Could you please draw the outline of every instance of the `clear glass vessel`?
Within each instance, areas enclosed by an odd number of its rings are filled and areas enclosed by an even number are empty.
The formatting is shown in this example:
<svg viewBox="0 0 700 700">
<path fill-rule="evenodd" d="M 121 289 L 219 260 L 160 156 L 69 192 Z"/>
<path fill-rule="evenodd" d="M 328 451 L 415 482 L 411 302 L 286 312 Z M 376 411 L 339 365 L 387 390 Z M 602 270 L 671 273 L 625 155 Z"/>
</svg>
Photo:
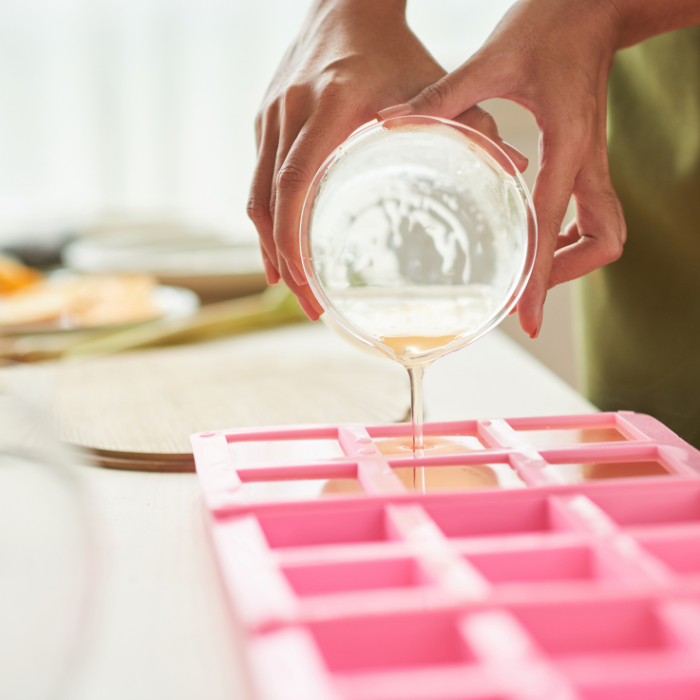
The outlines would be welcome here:
<svg viewBox="0 0 700 700">
<path fill-rule="evenodd" d="M 306 197 L 301 223 L 301 249 L 304 268 L 314 294 L 328 314 L 347 332 L 407 366 L 428 365 L 440 356 L 471 343 L 497 325 L 516 304 L 529 279 L 535 257 L 537 238 L 535 214 L 527 188 L 512 162 L 498 146 L 477 131 L 455 122 L 420 115 L 369 123 L 354 133 L 330 155 L 318 172 Z"/>
</svg>

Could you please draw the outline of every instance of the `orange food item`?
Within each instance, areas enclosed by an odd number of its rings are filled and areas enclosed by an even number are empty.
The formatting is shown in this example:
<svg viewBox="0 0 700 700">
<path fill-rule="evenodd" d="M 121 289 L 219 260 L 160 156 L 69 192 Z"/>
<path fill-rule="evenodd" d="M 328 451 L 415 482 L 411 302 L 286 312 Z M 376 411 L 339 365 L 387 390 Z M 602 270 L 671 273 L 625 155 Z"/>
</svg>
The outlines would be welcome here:
<svg viewBox="0 0 700 700">
<path fill-rule="evenodd" d="M 86 328 L 142 322 L 160 317 L 162 312 L 153 304 L 153 291 L 156 285 L 155 280 L 147 275 L 79 275 L 44 280 L 0 298 L 0 326 L 12 327 L 40 323 L 52 323 L 61 328 Z"/>
<path fill-rule="evenodd" d="M 38 271 L 7 258 L 0 256 L 0 294 L 9 294 L 32 285 L 43 279 L 43 275 Z"/>
</svg>

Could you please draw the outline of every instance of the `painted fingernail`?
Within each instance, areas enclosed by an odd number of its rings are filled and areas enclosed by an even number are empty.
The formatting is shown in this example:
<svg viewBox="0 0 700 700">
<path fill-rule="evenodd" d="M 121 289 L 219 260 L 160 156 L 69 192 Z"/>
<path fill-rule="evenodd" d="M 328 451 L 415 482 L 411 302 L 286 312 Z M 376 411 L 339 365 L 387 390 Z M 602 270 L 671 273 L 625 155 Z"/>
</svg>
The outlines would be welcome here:
<svg viewBox="0 0 700 700">
<path fill-rule="evenodd" d="M 518 169 L 523 171 L 528 168 L 529 163 L 529 159 L 525 156 L 517 149 L 506 142 L 502 142 L 505 151 L 512 161 L 518 165 Z"/>
<path fill-rule="evenodd" d="M 502 144 L 518 158 L 528 162 L 528 158 L 524 154 L 511 144 L 502 140 Z"/>
<path fill-rule="evenodd" d="M 303 271 L 299 265 L 295 261 L 291 259 L 287 259 L 285 260 L 294 281 L 298 285 L 302 286 L 308 284 L 306 277 Z"/>
<path fill-rule="evenodd" d="M 299 296 L 297 299 L 301 307 L 308 317 L 313 321 L 317 321 L 320 316 L 309 302 L 305 299 Z"/>
<path fill-rule="evenodd" d="M 412 106 L 408 103 L 404 103 L 389 107 L 377 112 L 377 118 L 380 122 L 390 118 L 405 116 L 412 114 L 413 110 Z"/>
<path fill-rule="evenodd" d="M 270 262 L 268 259 L 264 258 L 263 259 L 264 268 L 267 284 L 273 286 L 279 283 L 280 277 L 279 273 Z"/>
</svg>

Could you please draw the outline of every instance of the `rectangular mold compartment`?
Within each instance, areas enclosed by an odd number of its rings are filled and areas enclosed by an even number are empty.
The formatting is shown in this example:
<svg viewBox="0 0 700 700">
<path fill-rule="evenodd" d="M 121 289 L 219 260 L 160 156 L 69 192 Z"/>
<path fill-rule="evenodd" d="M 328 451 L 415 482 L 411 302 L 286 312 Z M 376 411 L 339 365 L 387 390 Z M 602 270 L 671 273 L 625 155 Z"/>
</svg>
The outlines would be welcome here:
<svg viewBox="0 0 700 700">
<path fill-rule="evenodd" d="M 477 434 L 465 435 L 437 435 L 425 434 L 424 439 L 424 453 L 426 457 L 460 454 L 466 454 L 487 449 Z M 412 435 L 409 433 L 404 435 L 392 436 L 373 436 L 373 441 L 379 451 L 389 458 L 399 456 L 411 456 L 413 452 L 412 447 Z"/>
<path fill-rule="evenodd" d="M 474 664 L 474 659 L 459 631 L 457 613 L 450 611 L 421 612 L 370 616 L 313 621 L 308 626 L 330 671 L 340 673 L 358 672 L 372 670 L 404 669 L 434 666 L 452 666 Z"/>
<path fill-rule="evenodd" d="M 246 480 L 243 472 L 243 478 L 239 491 L 248 502 L 287 502 L 291 501 L 323 499 L 338 497 L 353 497 L 362 496 L 364 492 L 357 478 L 315 478 Z"/>
<path fill-rule="evenodd" d="M 670 678 L 665 680 L 659 679 L 641 679 L 635 682 L 631 681 L 624 683 L 611 683 L 593 688 L 589 687 L 578 690 L 577 697 L 581 700 L 698 700 L 700 696 L 700 678 L 685 678 L 674 679 Z"/>
<path fill-rule="evenodd" d="M 669 535 L 665 536 L 659 536 L 655 534 L 643 535 L 638 535 L 637 539 L 644 548 L 658 559 L 662 561 L 676 573 L 682 575 L 700 575 L 700 530 L 696 533 L 690 533 L 686 536 Z"/>
<path fill-rule="evenodd" d="M 602 578 L 603 573 L 600 568 L 594 550 L 584 545 L 568 546 L 511 550 L 507 551 L 470 553 L 463 556 L 486 578 L 495 585 L 514 584 L 532 584 L 594 581 Z"/>
<path fill-rule="evenodd" d="M 344 458 L 345 454 L 338 440 L 336 430 L 336 437 L 325 436 L 320 438 L 307 437 L 301 434 L 299 438 L 292 438 L 288 436 L 284 439 L 252 439 L 253 435 L 248 435 L 243 439 L 227 436 L 228 447 L 234 466 L 238 469 L 264 464 L 281 465 Z"/>
<path fill-rule="evenodd" d="M 297 510 L 280 513 L 270 512 L 258 513 L 257 518 L 271 548 L 282 548 L 381 542 L 391 539 L 386 512 L 383 506 L 365 506 L 367 507 L 345 508 L 332 508 Z"/>
<path fill-rule="evenodd" d="M 508 462 L 503 463 L 456 465 L 432 465 L 423 467 L 423 472 L 426 492 L 437 491 L 469 491 L 483 489 L 494 489 L 525 488 L 525 484 Z M 414 467 L 396 467 L 392 470 L 408 490 L 422 492 L 421 477 L 418 470 L 417 483 L 414 487 Z"/>
<path fill-rule="evenodd" d="M 619 443 L 634 439 L 629 437 L 620 430 L 614 416 L 597 414 L 597 415 L 576 417 L 529 418 L 511 419 L 507 421 L 522 441 L 537 448 L 548 448 L 560 446 L 567 446 L 584 445 L 596 443 Z"/>
<path fill-rule="evenodd" d="M 567 483 L 576 484 L 616 479 L 674 477 L 678 475 L 666 466 L 658 458 L 631 458 L 625 461 L 614 461 L 592 460 L 586 463 L 582 463 L 579 458 L 576 462 L 554 461 L 550 460 L 551 466 L 547 468 L 564 479 Z"/>
<path fill-rule="evenodd" d="M 700 485 L 686 482 L 681 483 L 668 480 L 631 485 L 626 488 L 592 488 L 586 491 L 587 497 L 610 516 L 615 522 L 626 528 L 696 524 L 700 527 Z"/>
<path fill-rule="evenodd" d="M 602 601 L 581 600 L 575 603 L 547 603 L 512 606 L 511 611 L 520 621 L 544 651 L 553 656 L 589 655 L 640 652 L 644 653 L 666 651 L 671 648 L 666 632 L 657 615 L 652 602 L 647 600 L 617 599 Z"/>
<path fill-rule="evenodd" d="M 354 591 L 368 591 L 380 589 L 411 588 L 427 584 L 425 574 L 416 560 L 409 557 L 400 558 L 347 561 L 318 564 L 288 565 L 283 567 L 283 573 L 299 597 L 315 596 Z"/>
<path fill-rule="evenodd" d="M 507 495 L 514 495 L 514 491 L 509 494 L 483 494 L 489 498 L 480 498 L 481 494 L 475 493 L 466 495 L 461 499 L 427 501 L 421 504 L 448 538 L 467 538 L 541 533 L 559 530 L 559 524 L 546 496 L 530 492 L 518 492 L 518 498 L 503 498 Z"/>
</svg>

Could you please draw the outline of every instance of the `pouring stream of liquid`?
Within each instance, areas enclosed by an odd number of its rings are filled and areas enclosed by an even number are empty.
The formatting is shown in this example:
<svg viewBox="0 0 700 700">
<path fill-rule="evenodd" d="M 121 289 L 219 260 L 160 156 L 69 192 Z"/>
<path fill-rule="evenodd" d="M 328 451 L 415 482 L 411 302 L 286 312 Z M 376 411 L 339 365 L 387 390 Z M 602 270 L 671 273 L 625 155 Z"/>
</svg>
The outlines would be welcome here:
<svg viewBox="0 0 700 700">
<path fill-rule="evenodd" d="M 413 436 L 412 446 L 414 457 L 422 457 L 424 448 L 423 437 L 423 378 L 426 367 L 422 365 L 415 365 L 407 367 L 410 380 L 411 392 L 411 406 L 412 438 Z M 414 490 L 419 490 L 424 493 L 425 491 L 425 469 L 422 465 L 413 469 L 413 482 Z"/>
<path fill-rule="evenodd" d="M 412 446 L 414 457 L 424 457 L 423 422 L 423 378 L 425 371 L 434 359 L 420 363 L 416 361 L 419 356 L 446 347 L 458 337 L 452 334 L 439 336 L 379 336 L 383 343 L 392 349 L 396 355 L 395 359 L 406 367 L 410 378 L 411 394 Z M 425 468 L 417 465 L 414 469 L 414 489 L 425 493 Z"/>
</svg>

